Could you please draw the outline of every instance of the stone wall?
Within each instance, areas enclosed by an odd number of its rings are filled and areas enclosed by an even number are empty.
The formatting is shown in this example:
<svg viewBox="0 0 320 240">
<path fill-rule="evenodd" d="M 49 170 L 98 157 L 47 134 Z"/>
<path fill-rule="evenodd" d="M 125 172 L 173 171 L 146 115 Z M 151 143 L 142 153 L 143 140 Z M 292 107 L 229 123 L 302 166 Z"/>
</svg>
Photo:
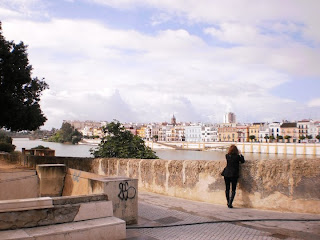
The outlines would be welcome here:
<svg viewBox="0 0 320 240">
<path fill-rule="evenodd" d="M 125 176 L 139 179 L 139 190 L 143 190 L 177 197 L 225 205 L 226 201 L 224 195 L 224 181 L 220 173 L 226 164 L 225 160 L 219 161 L 194 161 L 190 160 L 180 161 L 169 160 L 111 159 L 75 158 L 53 157 L 45 157 L 27 156 L 27 160 L 23 158 L 21 162 L 31 166 L 38 164 L 51 163 L 64 163 L 69 167 L 102 175 L 113 176 Z M 275 159 L 273 160 L 266 160 L 248 161 L 241 166 L 239 183 L 234 204 L 235 207 L 250 207 L 254 208 L 307 213 L 320 213 L 320 159 L 298 159 L 284 160 Z"/>
</svg>

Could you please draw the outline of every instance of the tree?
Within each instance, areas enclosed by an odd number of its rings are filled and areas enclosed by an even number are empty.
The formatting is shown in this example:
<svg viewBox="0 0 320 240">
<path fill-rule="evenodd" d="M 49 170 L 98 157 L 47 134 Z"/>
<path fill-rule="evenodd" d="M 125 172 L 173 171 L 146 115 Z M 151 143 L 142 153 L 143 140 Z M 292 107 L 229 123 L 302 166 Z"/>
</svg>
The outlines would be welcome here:
<svg viewBox="0 0 320 240">
<path fill-rule="evenodd" d="M 306 138 L 310 140 L 311 139 L 313 138 L 312 135 L 307 135 Z"/>
<path fill-rule="evenodd" d="M 124 128 L 119 121 L 115 120 L 107 125 L 103 129 L 105 135 L 102 139 L 100 144 L 99 144 L 98 148 L 90 150 L 94 157 L 104 157 L 127 158 L 150 159 L 154 159 L 158 158 L 155 153 L 150 147 L 145 146 L 143 139 L 138 136 L 133 135 L 132 133 Z"/>
<path fill-rule="evenodd" d="M 315 137 L 319 140 L 320 143 L 320 134 Z"/>
<path fill-rule="evenodd" d="M 272 140 L 272 143 L 275 138 L 272 134 L 269 138 L 271 142 Z"/>
<path fill-rule="evenodd" d="M 250 135 L 249 138 L 251 141 L 252 143 L 253 139 L 254 141 L 256 137 L 255 136 L 255 135 Z"/>
<path fill-rule="evenodd" d="M 300 141 L 301 140 L 304 140 L 306 137 L 303 135 L 299 136 Z"/>
<path fill-rule="evenodd" d="M 66 122 L 64 122 L 61 127 L 59 131 L 55 132 L 57 133 L 52 136 L 47 140 L 53 142 L 58 142 L 63 143 L 68 142 L 73 144 L 77 144 L 82 138 L 82 134 L 76 129 L 74 129 L 70 123 Z"/>
<path fill-rule="evenodd" d="M 290 142 L 290 138 L 293 138 L 291 136 L 287 135 L 284 137 L 286 139 L 288 143 Z"/>
<path fill-rule="evenodd" d="M 267 142 L 270 137 L 266 134 L 264 138 L 265 138 L 266 142 Z"/>
<path fill-rule="evenodd" d="M 2 34 L 1 21 L 0 24 L 0 107 L 1 111 L 0 120 L 0 128 L 4 127 L 9 130 L 17 131 L 24 130 L 37 130 L 47 119 L 41 111 L 39 103 L 42 91 L 48 88 L 48 86 L 43 79 L 33 78 L 31 77 L 32 71 L 32 66 L 29 64 L 27 50 L 27 46 L 22 42 L 16 44 L 12 41 L 10 42 L 5 39 Z"/>
<path fill-rule="evenodd" d="M 283 138 L 283 136 L 279 135 L 277 135 L 277 141 L 284 139 Z"/>
<path fill-rule="evenodd" d="M 14 151 L 16 146 L 12 144 L 12 138 L 5 133 L 6 132 L 1 131 L 0 134 L 0 151 L 8 152 L 12 152 Z"/>
</svg>

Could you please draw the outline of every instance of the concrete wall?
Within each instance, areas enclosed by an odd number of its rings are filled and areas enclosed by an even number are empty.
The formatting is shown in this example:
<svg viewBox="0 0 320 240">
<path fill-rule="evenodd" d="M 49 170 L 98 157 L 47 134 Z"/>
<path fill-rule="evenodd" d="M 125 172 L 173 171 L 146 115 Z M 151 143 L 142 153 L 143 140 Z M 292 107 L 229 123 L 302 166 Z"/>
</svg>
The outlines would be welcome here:
<svg viewBox="0 0 320 240">
<path fill-rule="evenodd" d="M 34 198 L 39 197 L 39 180 L 35 170 L 10 169 L 2 169 L 0 172 L 0 200 L 19 199 L 30 198 Z M 15 163 L 19 163 L 20 159 L 18 155 L 0 154 L 0 160 L 13 162 Z"/>
<path fill-rule="evenodd" d="M 113 216 L 114 216 L 126 221 L 127 224 L 136 224 L 138 220 L 138 183 L 137 179 L 135 179 L 124 177 L 108 177 L 68 168 L 63 191 L 63 196 L 72 196 L 92 194 L 103 193 L 107 194 L 109 200 L 112 201 L 113 207 Z"/>
<path fill-rule="evenodd" d="M 195 161 L 187 160 L 183 161 L 127 159 L 104 159 L 82 158 L 44 157 L 28 156 L 23 162 L 31 166 L 38 164 L 49 163 L 64 163 L 69 167 L 98 174 L 110 176 L 125 176 L 139 179 L 139 190 L 143 190 L 183 198 L 220 204 L 225 205 L 224 188 L 224 181 L 220 173 L 226 164 L 225 160 L 219 161 Z M 240 207 L 245 207 L 307 213 L 320 213 L 320 159 L 302 159 L 280 160 L 277 159 L 273 160 L 248 161 L 241 167 L 241 175 L 234 205 Z"/>
</svg>

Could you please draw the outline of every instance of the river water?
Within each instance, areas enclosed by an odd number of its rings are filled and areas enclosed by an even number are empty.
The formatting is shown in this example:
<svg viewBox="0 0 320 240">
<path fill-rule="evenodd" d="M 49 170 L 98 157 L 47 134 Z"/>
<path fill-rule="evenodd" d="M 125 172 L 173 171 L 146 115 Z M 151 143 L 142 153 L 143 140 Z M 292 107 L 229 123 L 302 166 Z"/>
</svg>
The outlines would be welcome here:
<svg viewBox="0 0 320 240">
<path fill-rule="evenodd" d="M 19 151 L 23 148 L 29 149 L 40 145 L 54 149 L 56 156 L 79 157 L 93 157 L 90 153 L 90 149 L 94 148 L 97 146 L 85 145 L 73 145 L 51 142 L 47 142 L 40 140 L 30 140 L 27 138 L 13 138 L 13 144 L 16 146 L 16 150 Z M 176 150 L 160 149 L 155 151 L 160 159 L 171 160 L 221 160 L 225 159 L 225 152 L 217 151 L 203 151 L 181 150 Z M 292 155 L 274 154 L 266 154 L 248 153 L 244 153 L 245 159 L 250 160 L 273 159 L 279 159 L 292 158 Z M 306 157 L 297 155 L 294 157 Z M 311 157 L 313 156 L 306 156 Z"/>
</svg>

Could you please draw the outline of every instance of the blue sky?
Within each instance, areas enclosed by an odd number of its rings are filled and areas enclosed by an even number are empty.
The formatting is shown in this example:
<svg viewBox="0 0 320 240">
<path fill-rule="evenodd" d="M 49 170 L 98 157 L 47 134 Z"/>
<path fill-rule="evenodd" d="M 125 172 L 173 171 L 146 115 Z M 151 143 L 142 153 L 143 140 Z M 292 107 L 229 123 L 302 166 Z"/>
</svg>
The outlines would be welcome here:
<svg viewBox="0 0 320 240">
<path fill-rule="evenodd" d="M 45 78 L 50 87 L 42 96 L 41 105 L 48 120 L 43 128 L 60 127 L 63 120 L 108 120 L 117 119 L 123 122 L 141 122 L 168 121 L 174 112 L 178 121 L 222 122 L 223 114 L 228 111 L 235 112 L 240 122 L 299 120 L 306 118 L 320 120 L 320 98 L 318 92 L 320 85 L 320 31 L 318 27 L 320 2 L 316 0 L 294 1 L 285 0 L 281 1 L 230 0 L 224 1 L 206 0 L 57 0 L 0 0 L 0 18 L 2 22 L 3 33 L 7 40 L 22 41 L 28 45 L 29 60 L 34 69 L 32 75 Z"/>
</svg>

